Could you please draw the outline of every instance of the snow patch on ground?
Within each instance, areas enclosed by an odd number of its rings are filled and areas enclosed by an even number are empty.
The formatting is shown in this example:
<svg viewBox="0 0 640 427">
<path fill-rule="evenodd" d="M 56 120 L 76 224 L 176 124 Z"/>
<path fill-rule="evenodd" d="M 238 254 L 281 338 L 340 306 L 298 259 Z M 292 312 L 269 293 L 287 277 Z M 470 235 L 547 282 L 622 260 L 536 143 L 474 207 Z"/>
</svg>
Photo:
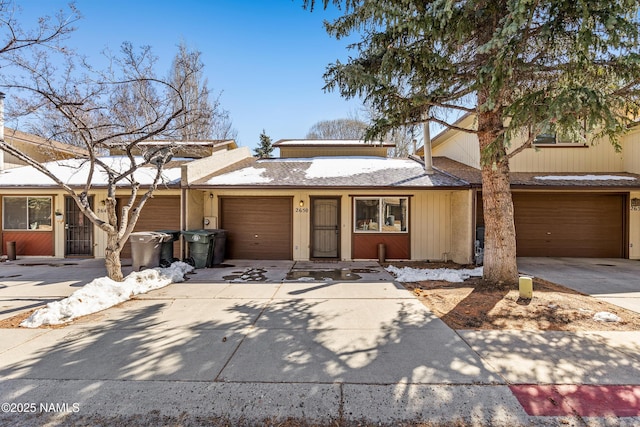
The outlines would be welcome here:
<svg viewBox="0 0 640 427">
<path fill-rule="evenodd" d="M 419 269 L 408 267 L 399 268 L 391 265 L 385 269 L 395 276 L 397 281 L 404 282 L 414 282 L 430 280 L 437 280 L 451 282 L 462 282 L 471 277 L 481 277 L 483 274 L 483 267 L 479 267 L 472 269 L 449 269 L 445 268 L 431 269 Z"/>
<path fill-rule="evenodd" d="M 620 322 L 622 319 L 618 316 L 612 313 L 608 312 L 598 312 L 593 316 L 593 320 L 603 322 Z"/>
<path fill-rule="evenodd" d="M 170 267 L 149 269 L 138 272 L 133 272 L 127 276 L 123 282 L 117 282 L 105 277 L 95 279 L 64 299 L 49 303 L 44 307 L 35 311 L 31 316 L 23 321 L 20 326 L 30 328 L 36 328 L 43 325 L 55 325 L 67 323 L 78 317 L 94 313 L 108 308 L 128 300 L 133 296 L 164 287 L 170 284 L 184 281 L 185 274 L 194 270 L 191 265 L 179 261 L 173 263 Z"/>
</svg>

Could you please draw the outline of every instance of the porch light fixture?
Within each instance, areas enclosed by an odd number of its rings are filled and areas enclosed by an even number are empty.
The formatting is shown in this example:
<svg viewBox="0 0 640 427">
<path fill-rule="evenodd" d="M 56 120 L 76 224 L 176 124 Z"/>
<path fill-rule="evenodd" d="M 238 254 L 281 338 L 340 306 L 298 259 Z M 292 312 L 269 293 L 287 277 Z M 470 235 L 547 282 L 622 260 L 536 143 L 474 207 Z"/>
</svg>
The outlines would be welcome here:
<svg viewBox="0 0 640 427">
<path fill-rule="evenodd" d="M 304 201 L 302 200 L 299 201 L 299 206 L 302 207 L 304 207 Z"/>
</svg>

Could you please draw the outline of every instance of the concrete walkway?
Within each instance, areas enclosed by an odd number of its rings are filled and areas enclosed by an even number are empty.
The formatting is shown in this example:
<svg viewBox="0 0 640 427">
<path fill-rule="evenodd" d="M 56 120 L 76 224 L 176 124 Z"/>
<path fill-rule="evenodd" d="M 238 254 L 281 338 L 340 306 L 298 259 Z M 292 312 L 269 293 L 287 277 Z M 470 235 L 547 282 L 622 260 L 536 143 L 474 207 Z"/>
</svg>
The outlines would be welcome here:
<svg viewBox="0 0 640 427">
<path fill-rule="evenodd" d="M 537 333 L 451 330 L 375 262 L 330 264 L 234 261 L 231 267 L 197 270 L 187 282 L 171 285 L 59 329 L 0 329 L 0 401 L 9 403 L 0 414 L 0 425 L 56 425 L 77 424 L 164 425 L 169 424 L 214 425 L 220 415 L 234 424 L 253 425 L 267 419 L 281 420 L 291 417 L 328 425 L 337 421 L 343 425 L 364 421 L 383 426 L 411 421 L 482 426 L 581 425 L 639 425 L 640 414 L 620 418 L 612 412 L 599 417 L 584 417 L 572 410 L 554 417 L 530 415 L 511 388 L 517 384 L 640 385 L 640 335 L 636 333 Z M 69 293 L 98 273 L 100 267 L 93 261 L 65 267 L 0 265 L 0 305 L 5 308 L 11 300 L 56 298 Z"/>
</svg>

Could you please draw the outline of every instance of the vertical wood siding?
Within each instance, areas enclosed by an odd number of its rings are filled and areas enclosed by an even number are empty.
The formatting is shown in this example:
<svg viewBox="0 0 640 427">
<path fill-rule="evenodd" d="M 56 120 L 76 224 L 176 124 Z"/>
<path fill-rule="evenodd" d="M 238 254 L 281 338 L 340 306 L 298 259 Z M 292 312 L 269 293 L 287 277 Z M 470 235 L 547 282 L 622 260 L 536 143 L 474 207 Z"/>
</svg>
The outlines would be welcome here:
<svg viewBox="0 0 640 427">
<path fill-rule="evenodd" d="M 412 259 L 423 260 L 443 260 L 451 250 L 451 197 L 449 192 L 439 191 L 418 191 L 412 201 L 411 223 L 412 231 L 411 249 Z"/>
<path fill-rule="evenodd" d="M 640 131 L 636 131 L 622 137 L 622 145 L 623 149 L 622 153 L 624 164 L 624 170 L 627 172 L 640 174 Z"/>
</svg>

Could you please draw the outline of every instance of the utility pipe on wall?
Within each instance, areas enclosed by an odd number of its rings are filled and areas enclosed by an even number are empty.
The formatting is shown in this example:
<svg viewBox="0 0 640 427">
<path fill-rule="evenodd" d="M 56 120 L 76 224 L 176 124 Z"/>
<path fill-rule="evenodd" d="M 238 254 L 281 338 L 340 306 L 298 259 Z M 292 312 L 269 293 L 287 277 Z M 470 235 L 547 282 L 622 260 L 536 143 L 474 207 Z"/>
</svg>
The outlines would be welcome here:
<svg viewBox="0 0 640 427">
<path fill-rule="evenodd" d="M 423 146 L 424 154 L 424 169 L 426 174 L 430 175 L 434 173 L 432 156 L 431 143 L 430 131 L 429 124 L 429 110 L 427 110 L 423 124 L 423 136 L 424 142 Z"/>
</svg>

